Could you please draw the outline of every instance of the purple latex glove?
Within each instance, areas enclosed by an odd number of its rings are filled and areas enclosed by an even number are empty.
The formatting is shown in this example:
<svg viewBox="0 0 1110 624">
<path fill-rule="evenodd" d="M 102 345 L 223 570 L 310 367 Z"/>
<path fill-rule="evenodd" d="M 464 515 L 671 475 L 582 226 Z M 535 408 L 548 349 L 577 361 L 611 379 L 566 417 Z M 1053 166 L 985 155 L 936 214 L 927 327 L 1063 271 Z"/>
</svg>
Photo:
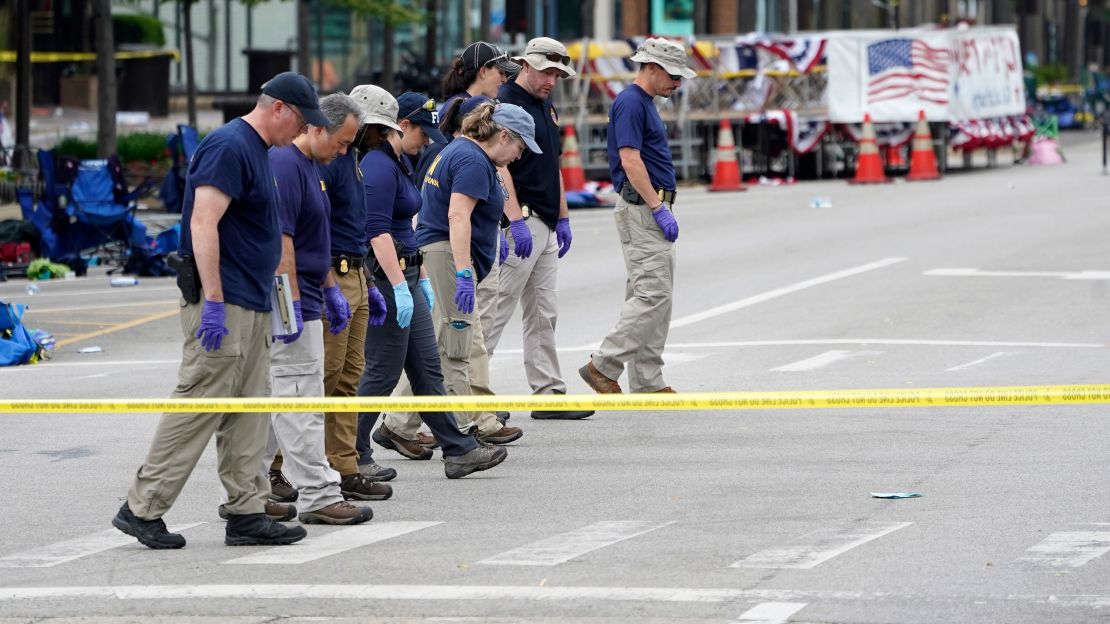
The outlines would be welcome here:
<svg viewBox="0 0 1110 624">
<path fill-rule="evenodd" d="M 333 335 L 337 335 L 346 329 L 351 317 L 351 311 L 348 303 L 337 285 L 324 289 L 325 311 L 325 315 L 330 322 L 330 326 L 329 330 Z"/>
<path fill-rule="evenodd" d="M 385 299 L 377 287 L 372 286 L 368 289 L 369 301 L 369 325 L 373 327 L 379 327 L 383 326 L 387 315 L 387 308 Z"/>
<path fill-rule="evenodd" d="M 225 325 L 225 312 L 224 303 L 205 300 L 203 308 L 199 327 L 195 335 L 200 341 L 206 351 L 219 350 L 223 339 L 229 332 Z"/>
<path fill-rule="evenodd" d="M 507 239 L 504 230 L 500 230 L 499 259 L 498 265 L 503 265 L 507 259 L 509 251 Z"/>
<path fill-rule="evenodd" d="M 664 238 L 668 241 L 673 243 L 677 240 L 679 232 L 678 225 L 668 203 L 663 202 L 660 207 L 654 210 L 652 214 L 657 224 L 662 231 Z"/>
<path fill-rule="evenodd" d="M 559 218 L 555 228 L 557 240 L 559 247 L 558 258 L 562 258 L 569 250 L 572 240 L 571 227 L 570 229 L 569 218 Z"/>
<path fill-rule="evenodd" d="M 514 251 L 516 256 L 522 258 L 528 258 L 532 252 L 533 244 L 531 233 L 525 221 L 523 219 L 515 221 L 510 221 L 510 228 L 514 241 Z"/>
<path fill-rule="evenodd" d="M 475 295 L 475 287 L 473 279 L 460 276 L 456 276 L 456 291 L 454 300 L 459 311 L 465 314 L 470 314 L 474 311 Z"/>
<path fill-rule="evenodd" d="M 296 341 L 302 335 L 304 324 L 300 299 L 293 302 L 294 307 L 296 324 L 296 332 L 292 334 L 277 337 L 277 339 L 288 345 Z"/>
</svg>

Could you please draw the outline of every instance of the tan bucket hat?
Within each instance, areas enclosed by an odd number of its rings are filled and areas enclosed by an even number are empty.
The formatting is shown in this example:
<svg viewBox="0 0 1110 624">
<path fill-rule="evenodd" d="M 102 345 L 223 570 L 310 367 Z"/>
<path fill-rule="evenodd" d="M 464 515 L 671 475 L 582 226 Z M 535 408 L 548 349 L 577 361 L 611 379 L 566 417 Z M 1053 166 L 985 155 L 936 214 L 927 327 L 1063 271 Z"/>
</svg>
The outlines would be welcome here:
<svg viewBox="0 0 1110 624">
<path fill-rule="evenodd" d="M 523 54 L 512 58 L 517 63 L 526 62 L 534 69 L 541 71 L 551 68 L 556 68 L 563 72 L 564 77 L 572 77 L 576 75 L 576 71 L 570 66 L 571 59 L 568 54 L 567 48 L 560 42 L 554 39 L 546 37 L 538 37 L 529 41 Z"/>
<path fill-rule="evenodd" d="M 362 124 L 379 124 L 400 131 L 401 129 L 397 122 L 399 106 L 396 98 L 379 86 L 373 85 L 358 85 L 349 94 L 356 102 L 361 110 L 362 116 L 361 120 Z"/>
<path fill-rule="evenodd" d="M 660 38 L 649 38 L 643 44 L 639 46 L 630 60 L 639 63 L 653 63 L 661 66 L 668 74 L 681 76 L 686 79 L 694 78 L 697 74 L 686 65 L 687 54 L 684 47 L 672 41 Z"/>
</svg>

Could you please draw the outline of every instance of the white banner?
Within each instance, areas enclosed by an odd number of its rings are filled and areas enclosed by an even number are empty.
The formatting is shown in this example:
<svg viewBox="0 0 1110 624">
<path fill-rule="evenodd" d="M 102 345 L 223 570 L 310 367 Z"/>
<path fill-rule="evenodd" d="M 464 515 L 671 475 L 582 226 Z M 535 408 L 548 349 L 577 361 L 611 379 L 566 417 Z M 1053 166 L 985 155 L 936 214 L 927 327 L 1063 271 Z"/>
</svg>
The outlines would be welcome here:
<svg viewBox="0 0 1110 624">
<path fill-rule="evenodd" d="M 875 122 L 908 122 L 916 120 L 922 110 L 930 121 L 954 121 L 1023 114 L 1025 109 L 1022 76 L 1016 32 L 1009 28 L 978 28 L 965 30 L 918 30 L 843 32 L 831 33 L 827 44 L 829 120 L 841 123 L 860 123 L 865 113 Z"/>
</svg>

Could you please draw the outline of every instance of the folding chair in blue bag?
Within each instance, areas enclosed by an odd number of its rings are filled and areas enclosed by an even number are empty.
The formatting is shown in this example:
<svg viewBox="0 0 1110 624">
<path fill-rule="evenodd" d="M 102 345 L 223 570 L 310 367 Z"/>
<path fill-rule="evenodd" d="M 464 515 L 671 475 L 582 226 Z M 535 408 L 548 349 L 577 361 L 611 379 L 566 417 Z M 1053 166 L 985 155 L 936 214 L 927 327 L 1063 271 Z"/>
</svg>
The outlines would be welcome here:
<svg viewBox="0 0 1110 624">
<path fill-rule="evenodd" d="M 7 366 L 18 365 L 36 362 L 42 358 L 42 348 L 34 339 L 22 322 L 24 306 L 20 304 L 13 304 L 0 301 L 0 366 Z"/>
</svg>

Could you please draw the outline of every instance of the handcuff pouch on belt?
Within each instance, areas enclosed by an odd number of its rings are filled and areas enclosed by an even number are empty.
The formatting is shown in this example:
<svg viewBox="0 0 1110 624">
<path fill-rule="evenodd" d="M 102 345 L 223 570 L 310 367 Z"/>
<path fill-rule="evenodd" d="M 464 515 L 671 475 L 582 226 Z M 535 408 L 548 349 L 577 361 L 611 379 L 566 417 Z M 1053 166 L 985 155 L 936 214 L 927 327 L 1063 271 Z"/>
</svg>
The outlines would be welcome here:
<svg viewBox="0 0 1110 624">
<path fill-rule="evenodd" d="M 630 183 L 626 181 L 620 190 L 620 195 L 626 202 L 636 205 L 641 205 L 646 203 L 642 196 L 636 191 Z M 656 189 L 660 201 L 673 205 L 677 195 L 677 191 L 662 189 Z"/>
</svg>

